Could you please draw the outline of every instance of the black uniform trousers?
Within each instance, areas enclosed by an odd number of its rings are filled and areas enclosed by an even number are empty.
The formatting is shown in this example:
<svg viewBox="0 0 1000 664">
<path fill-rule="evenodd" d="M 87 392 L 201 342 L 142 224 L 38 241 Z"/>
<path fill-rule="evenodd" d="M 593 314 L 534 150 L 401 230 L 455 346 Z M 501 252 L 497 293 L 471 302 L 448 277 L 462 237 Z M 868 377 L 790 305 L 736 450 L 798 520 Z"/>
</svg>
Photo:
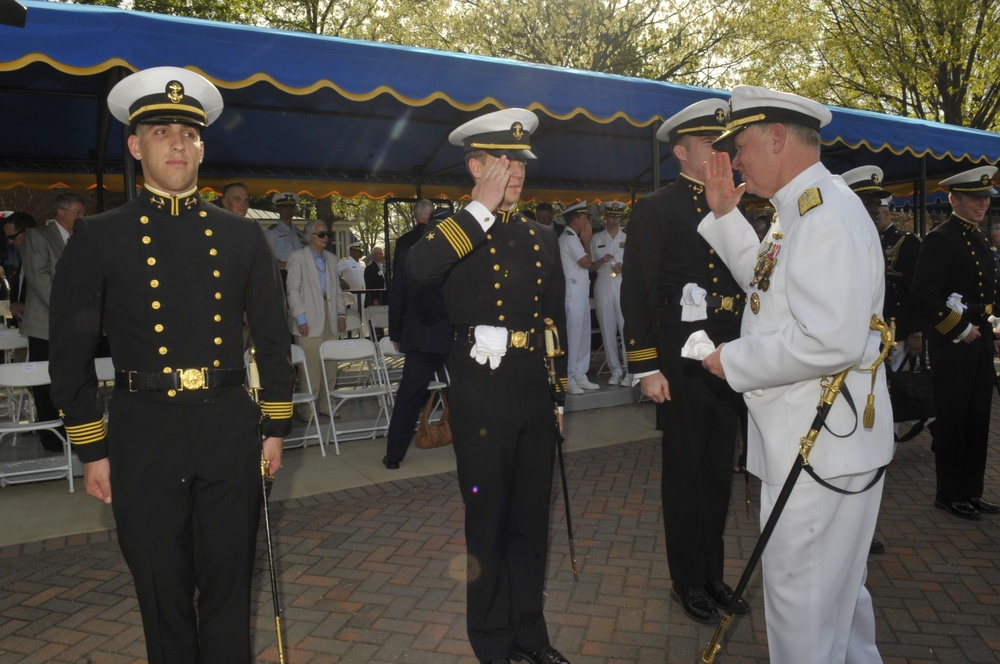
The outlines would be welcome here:
<svg viewBox="0 0 1000 664">
<path fill-rule="evenodd" d="M 659 405 L 663 430 L 661 491 L 669 572 L 673 581 L 687 588 L 699 588 L 709 581 L 722 581 L 725 554 L 723 536 L 730 498 L 734 449 L 738 432 L 740 395 L 732 391 L 725 382 L 712 375 L 697 361 L 682 358 L 669 362 L 664 372 L 669 384 L 671 399 Z M 677 355 L 684 341 L 676 345 Z"/>
<path fill-rule="evenodd" d="M 556 433 L 553 405 L 542 352 L 509 349 L 495 371 L 469 357 L 470 344 L 457 341 L 452 346 L 449 363 L 451 374 L 451 419 L 460 488 L 465 506 L 465 529 L 467 548 L 467 628 L 471 645 L 479 660 L 506 659 L 514 646 L 533 651 L 546 649 L 549 642 L 543 607 Z"/>
<path fill-rule="evenodd" d="M 982 497 L 988 445 L 991 406 L 995 380 L 993 360 L 993 333 L 989 325 L 979 325 L 980 338 L 971 343 L 953 342 L 933 333 L 929 335 L 929 350 L 932 363 L 935 411 L 934 435 L 937 484 L 936 497 L 940 502 L 950 502 Z"/>
<path fill-rule="evenodd" d="M 250 634 L 250 589 L 261 504 L 259 410 L 242 387 L 221 389 L 209 399 L 163 404 L 165 396 L 116 390 L 109 420 L 109 455 L 114 512 L 120 548 L 134 578 L 150 664 L 249 664 L 252 660 Z M 197 611 L 193 600 L 197 588 Z"/>
<path fill-rule="evenodd" d="M 418 351 L 406 352 L 402 374 L 395 398 L 387 436 L 387 450 L 386 455 L 390 461 L 401 462 L 404 458 L 414 434 L 414 428 L 420 413 L 427 400 L 427 386 L 433 378 L 435 373 L 447 359 L 447 354 Z"/>
</svg>

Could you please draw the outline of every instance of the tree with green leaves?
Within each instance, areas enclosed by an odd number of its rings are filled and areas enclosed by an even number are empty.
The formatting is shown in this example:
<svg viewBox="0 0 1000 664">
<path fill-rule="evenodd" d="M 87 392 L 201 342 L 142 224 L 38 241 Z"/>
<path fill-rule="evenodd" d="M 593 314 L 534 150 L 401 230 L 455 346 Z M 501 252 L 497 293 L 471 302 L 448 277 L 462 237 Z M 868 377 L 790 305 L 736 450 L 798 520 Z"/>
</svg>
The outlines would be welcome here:
<svg viewBox="0 0 1000 664">
<path fill-rule="evenodd" d="M 995 74 L 1000 66 L 1000 0 L 814 0 L 804 4 L 799 0 L 777 0 L 758 7 L 761 13 L 755 24 L 769 26 L 768 31 L 752 32 L 738 48 L 760 54 L 743 72 L 744 81 L 792 90 L 833 104 L 984 129 L 1000 127 L 1000 78 Z"/>
</svg>

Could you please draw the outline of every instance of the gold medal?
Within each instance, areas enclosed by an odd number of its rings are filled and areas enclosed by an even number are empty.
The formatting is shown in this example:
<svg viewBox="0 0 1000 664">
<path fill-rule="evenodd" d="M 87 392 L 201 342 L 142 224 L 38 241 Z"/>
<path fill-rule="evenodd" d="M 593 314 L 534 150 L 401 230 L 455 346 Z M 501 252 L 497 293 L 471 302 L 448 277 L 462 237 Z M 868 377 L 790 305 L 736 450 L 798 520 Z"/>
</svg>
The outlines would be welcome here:
<svg viewBox="0 0 1000 664">
<path fill-rule="evenodd" d="M 759 311 L 760 307 L 760 299 L 757 292 L 751 293 L 750 302 L 750 306 L 752 313 L 756 315 Z"/>
</svg>

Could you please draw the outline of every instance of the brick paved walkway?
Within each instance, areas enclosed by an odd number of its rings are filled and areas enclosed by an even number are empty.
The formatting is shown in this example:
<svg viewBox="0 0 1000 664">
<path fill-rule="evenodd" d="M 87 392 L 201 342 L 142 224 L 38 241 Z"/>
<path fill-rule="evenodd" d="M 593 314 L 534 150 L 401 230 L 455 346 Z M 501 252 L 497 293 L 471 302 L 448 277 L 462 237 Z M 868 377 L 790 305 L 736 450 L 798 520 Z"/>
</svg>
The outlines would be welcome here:
<svg viewBox="0 0 1000 664">
<path fill-rule="evenodd" d="M 452 473 L 291 500 L 274 506 L 288 664 L 398 662 L 449 664 L 475 662 L 465 637 L 462 508 Z M 579 570 L 576 581 L 571 573 L 561 497 L 553 495 L 554 517 L 546 612 L 553 641 L 576 664 L 693 663 L 714 630 L 689 622 L 670 598 L 659 505 L 659 446 L 653 439 L 567 454 Z M 926 434 L 901 446 L 890 472 L 877 535 L 887 544 L 887 553 L 871 558 L 869 584 L 875 599 L 881 651 L 887 663 L 996 663 L 1000 649 L 1000 518 L 965 523 L 932 508 L 933 464 Z M 51 662 L 110 664 L 145 661 L 142 633 L 131 581 L 111 533 L 93 533 L 0 549 L 0 664 Z M 735 621 L 728 634 L 719 663 L 767 661 L 759 574 L 747 591 L 754 612 Z M 747 514 L 743 476 L 735 476 L 730 522 L 727 578 L 734 585 L 757 536 L 757 481 L 750 484 L 753 509 Z M 255 648 L 260 662 L 276 662 L 271 604 L 262 543 L 256 594 Z M 987 477 L 988 497 L 1000 498 L 997 455 L 995 449 Z"/>
</svg>

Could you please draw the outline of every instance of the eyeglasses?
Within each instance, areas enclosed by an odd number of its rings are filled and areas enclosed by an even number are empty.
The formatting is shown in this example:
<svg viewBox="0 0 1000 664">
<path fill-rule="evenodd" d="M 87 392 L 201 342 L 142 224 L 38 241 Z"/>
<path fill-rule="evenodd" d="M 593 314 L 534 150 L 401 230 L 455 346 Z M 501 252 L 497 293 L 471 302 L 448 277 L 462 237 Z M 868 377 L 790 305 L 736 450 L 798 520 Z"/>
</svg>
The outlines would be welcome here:
<svg viewBox="0 0 1000 664">
<path fill-rule="evenodd" d="M 15 240 L 18 236 L 24 233 L 26 229 L 21 229 L 21 230 L 16 232 L 16 233 L 10 235 L 6 235 L 6 238 L 11 241 Z"/>
<path fill-rule="evenodd" d="M 81 217 L 86 215 L 86 212 L 82 210 L 77 210 L 73 208 L 65 207 L 61 207 L 60 209 L 73 213 L 76 216 Z"/>
<path fill-rule="evenodd" d="M 319 232 L 316 232 L 312 234 L 316 236 L 323 239 L 328 238 L 331 234 L 327 231 L 323 231 Z"/>
</svg>

